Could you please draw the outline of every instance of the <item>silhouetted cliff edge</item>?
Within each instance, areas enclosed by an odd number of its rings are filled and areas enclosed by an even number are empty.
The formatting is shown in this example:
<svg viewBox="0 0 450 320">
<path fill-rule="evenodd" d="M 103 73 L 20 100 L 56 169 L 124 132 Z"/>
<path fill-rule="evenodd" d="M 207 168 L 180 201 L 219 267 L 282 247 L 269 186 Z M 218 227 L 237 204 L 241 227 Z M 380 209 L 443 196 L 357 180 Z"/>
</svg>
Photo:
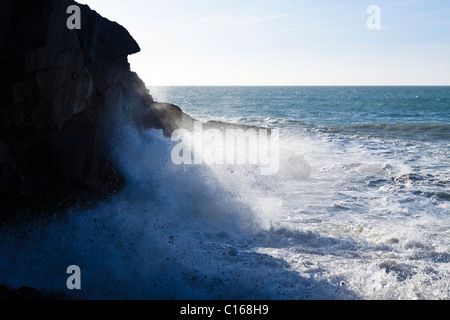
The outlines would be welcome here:
<svg viewBox="0 0 450 320">
<path fill-rule="evenodd" d="M 105 140 L 109 127 L 114 125 L 114 117 L 126 107 L 138 125 L 163 129 L 167 134 L 176 125 L 170 121 L 183 113 L 178 107 L 167 104 L 158 104 L 157 112 L 152 111 L 153 99 L 143 83 L 135 73 L 131 72 L 127 57 L 140 51 L 139 46 L 125 28 L 102 17 L 87 6 L 68 0 L 3 0 L 0 15 L 0 198 L 2 204 L 0 211 L 0 222 L 20 211 L 29 212 L 62 210 L 76 203 L 101 200 L 122 188 L 124 182 L 105 152 Z M 66 23 L 68 18 L 67 7 L 77 4 L 81 10 L 81 29 L 69 30 Z"/>
<path fill-rule="evenodd" d="M 86 204 L 100 202 L 124 187 L 124 180 L 108 157 L 108 145 L 115 128 L 125 116 L 127 123 L 137 128 L 149 128 L 162 129 L 166 136 L 179 127 L 191 130 L 195 120 L 173 104 L 156 102 L 137 74 L 131 71 L 127 56 L 141 51 L 139 46 L 125 28 L 102 17 L 87 6 L 68 0 L 3 0 L 0 15 L 0 202 L 0 223 L 20 216 L 26 219 L 37 213 L 57 213 L 77 204 Z M 81 29 L 70 30 L 66 23 L 73 13 L 66 13 L 72 4 L 80 7 Z M 215 127 L 221 129 L 239 126 L 215 121 L 206 122 L 204 127 Z"/>
</svg>

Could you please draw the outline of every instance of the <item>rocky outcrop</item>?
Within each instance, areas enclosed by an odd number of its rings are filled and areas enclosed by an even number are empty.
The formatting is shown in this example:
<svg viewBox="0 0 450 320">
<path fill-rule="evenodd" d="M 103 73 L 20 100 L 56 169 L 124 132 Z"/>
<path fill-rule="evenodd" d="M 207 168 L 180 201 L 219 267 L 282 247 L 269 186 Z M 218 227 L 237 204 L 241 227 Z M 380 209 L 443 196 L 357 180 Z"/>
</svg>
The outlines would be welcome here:
<svg viewBox="0 0 450 320">
<path fill-rule="evenodd" d="M 184 112 L 183 112 L 181 108 L 173 104 L 157 102 L 152 102 L 150 105 L 153 112 L 161 123 L 161 125 L 166 136 L 170 136 L 173 131 L 179 128 L 185 129 L 189 131 L 194 131 L 194 125 L 197 120 L 193 118 Z M 257 130 L 262 129 L 266 129 L 270 135 L 271 130 L 263 127 L 233 123 L 222 122 L 222 121 L 211 120 L 202 123 L 202 129 L 215 129 L 224 131 L 228 129 L 240 129 L 244 130 L 253 129 Z"/>
<path fill-rule="evenodd" d="M 3 0 L 0 15 L 0 202 L 0 224 L 12 217 L 16 221 L 19 213 L 24 213 L 27 220 L 31 214 L 63 211 L 75 204 L 87 204 L 102 200 L 121 189 L 125 182 L 110 159 L 109 152 L 110 140 L 119 124 L 125 121 L 137 128 L 161 128 L 167 137 L 179 126 L 192 131 L 195 120 L 181 110 L 178 106 L 154 101 L 144 83 L 130 68 L 127 55 L 138 53 L 141 49 L 125 28 L 102 17 L 85 5 L 81 5 L 71 0 Z M 67 8 L 76 4 L 81 10 L 81 29 L 69 30 Z M 204 126 L 217 128 L 242 127 L 218 122 L 209 122 Z"/>
<path fill-rule="evenodd" d="M 142 81 L 131 71 L 127 59 L 128 55 L 139 52 L 140 48 L 125 28 L 102 17 L 87 6 L 78 4 L 81 9 L 81 29 L 69 30 L 66 25 L 69 16 L 65 10 L 76 2 L 68 0 L 4 0 L 2 4 L 0 24 L 0 198 L 2 204 L 0 211 L 0 221 L 16 212 L 27 208 L 31 211 L 63 209 L 77 202 L 101 199 L 120 189 L 125 182 L 107 157 L 107 137 L 113 127 L 115 117 L 127 108 L 134 108 L 127 114 L 133 114 L 131 121 L 156 128 L 162 128 L 162 124 L 151 110 L 152 98 Z"/>
</svg>

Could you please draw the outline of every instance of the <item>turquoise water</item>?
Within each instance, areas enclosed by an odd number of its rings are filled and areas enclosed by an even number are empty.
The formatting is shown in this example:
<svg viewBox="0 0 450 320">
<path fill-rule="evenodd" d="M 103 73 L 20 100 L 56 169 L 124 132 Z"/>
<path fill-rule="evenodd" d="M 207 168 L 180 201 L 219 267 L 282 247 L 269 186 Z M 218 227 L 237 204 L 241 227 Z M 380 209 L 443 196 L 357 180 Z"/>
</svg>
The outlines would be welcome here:
<svg viewBox="0 0 450 320">
<path fill-rule="evenodd" d="M 440 199 L 450 199 L 449 189 L 450 151 L 450 87 L 155 87 L 149 89 L 157 101 L 169 101 L 179 105 L 188 113 L 200 120 L 218 120 L 248 124 L 252 124 L 281 129 L 284 137 L 299 143 L 303 141 L 325 147 L 333 154 L 345 153 L 338 162 L 358 163 L 360 155 L 367 153 L 374 161 L 385 162 L 386 166 L 396 167 L 400 173 L 411 178 L 415 184 L 420 184 L 421 188 L 414 189 L 415 194 L 435 195 Z M 372 187 L 401 179 L 396 176 L 374 176 L 363 182 Z M 430 211 L 440 214 L 448 214 L 448 209 L 446 203 L 443 208 Z M 419 208 L 411 207 L 410 210 L 424 210 L 429 213 L 429 208 Z M 291 141 L 285 141 L 285 146 L 289 149 Z"/>
<path fill-rule="evenodd" d="M 450 87 L 159 87 L 150 89 L 157 100 L 169 101 L 182 107 L 185 111 L 202 120 L 213 119 L 251 124 L 270 125 L 281 127 L 297 127 L 303 129 L 315 129 L 319 131 L 346 135 L 379 137 L 389 139 L 409 140 L 442 143 L 445 149 L 450 137 Z"/>
<path fill-rule="evenodd" d="M 241 176 L 240 181 L 250 180 L 253 190 L 244 189 L 241 196 L 249 202 L 255 201 L 261 204 L 257 210 L 270 221 L 271 229 L 292 245 L 282 249 L 266 248 L 261 250 L 289 262 L 290 267 L 303 275 L 316 276 L 322 280 L 341 279 L 360 296 L 368 298 L 395 299 L 450 298 L 449 274 L 450 248 L 450 87 L 158 87 L 150 89 L 156 100 L 175 103 L 188 113 L 201 120 L 219 120 L 248 124 L 256 124 L 281 130 L 282 161 L 279 175 L 270 182 L 259 179 L 255 182 L 251 177 Z M 271 191 L 261 191 L 259 200 L 253 200 L 257 189 Z"/>
<path fill-rule="evenodd" d="M 126 114 L 119 116 L 116 127 L 110 128 L 112 159 L 127 182 L 125 189 L 110 200 L 90 209 L 74 209 L 51 222 L 0 231 L 0 282 L 16 288 L 25 285 L 52 291 L 61 291 L 73 298 L 92 299 L 419 299 L 450 299 L 450 87 L 150 87 L 155 100 L 173 103 L 197 119 L 261 125 L 279 130 L 279 171 L 273 176 L 262 176 L 256 165 L 175 165 L 171 159 L 171 152 L 176 143 L 164 137 L 161 131 L 134 129 Z M 82 272 L 82 291 L 68 292 L 66 288 L 66 266 L 77 264 Z"/>
<path fill-rule="evenodd" d="M 206 115 L 217 118 L 237 118 L 243 121 L 257 121 L 262 118 L 276 118 L 301 121 L 305 124 L 319 126 L 370 124 L 450 124 L 450 87 L 151 87 L 150 90 L 156 100 L 169 101 L 182 107 L 186 112 L 196 115 Z"/>
</svg>

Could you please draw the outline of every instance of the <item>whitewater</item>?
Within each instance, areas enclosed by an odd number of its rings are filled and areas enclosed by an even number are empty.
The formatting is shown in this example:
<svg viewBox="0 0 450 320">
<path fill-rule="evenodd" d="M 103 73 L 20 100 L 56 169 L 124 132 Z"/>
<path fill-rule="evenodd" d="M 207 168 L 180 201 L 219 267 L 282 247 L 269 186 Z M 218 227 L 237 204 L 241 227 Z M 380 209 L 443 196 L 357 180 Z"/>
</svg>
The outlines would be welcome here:
<svg viewBox="0 0 450 320">
<path fill-rule="evenodd" d="M 63 215 L 58 215 L 20 227 L 4 226 L 0 233 L 0 282 L 15 288 L 25 285 L 49 292 L 59 292 L 72 299 L 269 299 L 295 300 L 422 299 L 450 299 L 450 157 L 450 89 L 421 87 L 346 88 L 286 87 L 151 87 L 154 100 L 175 103 L 194 118 L 260 126 L 280 130 L 280 170 L 276 175 L 262 176 L 257 165 L 175 165 L 171 159 L 171 152 L 176 144 L 157 130 L 140 130 L 130 125 L 125 114 L 116 128 L 111 128 L 110 155 L 128 185 L 110 200 L 90 208 L 73 208 Z M 82 273 L 82 290 L 68 292 L 66 286 L 68 265 L 78 265 Z"/>
</svg>

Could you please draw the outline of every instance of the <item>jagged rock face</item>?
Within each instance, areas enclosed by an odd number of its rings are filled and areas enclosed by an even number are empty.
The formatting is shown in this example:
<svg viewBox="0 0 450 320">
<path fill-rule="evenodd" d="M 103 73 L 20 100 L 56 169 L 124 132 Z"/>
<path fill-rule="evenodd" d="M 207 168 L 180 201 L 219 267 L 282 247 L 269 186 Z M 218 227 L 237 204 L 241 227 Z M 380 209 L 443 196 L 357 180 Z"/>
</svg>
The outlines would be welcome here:
<svg viewBox="0 0 450 320">
<path fill-rule="evenodd" d="M 30 201 L 44 203 L 56 202 L 70 205 L 85 194 L 98 196 L 107 194 L 121 188 L 123 181 L 108 158 L 106 148 L 108 134 L 104 131 L 114 125 L 114 114 L 120 112 L 125 106 L 132 106 L 133 121 L 149 127 L 162 128 L 162 124 L 150 108 L 153 99 L 138 76 L 130 71 L 127 56 L 140 50 L 138 45 L 125 28 L 102 17 L 84 5 L 77 4 L 81 9 L 81 30 L 69 30 L 66 25 L 68 7 L 76 2 L 68 0 L 3 0 L 0 17 L 0 199 L 4 204 L 0 210 L 0 220 L 20 204 Z"/>
</svg>

